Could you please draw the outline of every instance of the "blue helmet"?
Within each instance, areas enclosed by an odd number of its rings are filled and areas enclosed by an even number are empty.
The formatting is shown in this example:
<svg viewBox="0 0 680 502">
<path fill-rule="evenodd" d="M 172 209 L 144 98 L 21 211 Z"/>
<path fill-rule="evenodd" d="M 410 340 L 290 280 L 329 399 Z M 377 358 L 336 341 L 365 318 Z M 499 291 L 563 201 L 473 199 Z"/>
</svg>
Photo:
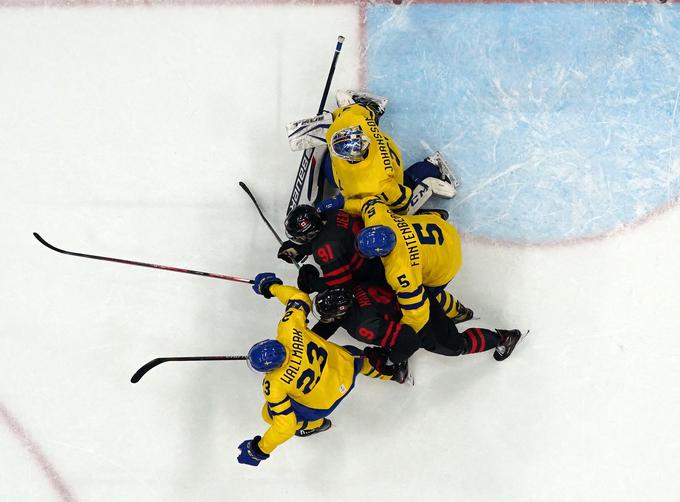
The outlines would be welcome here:
<svg viewBox="0 0 680 502">
<path fill-rule="evenodd" d="M 267 339 L 259 342 L 252 346 L 247 355 L 247 361 L 249 366 L 256 371 L 261 372 L 269 372 L 281 366 L 286 358 L 286 350 L 283 344 L 276 340 Z"/>
<path fill-rule="evenodd" d="M 333 134 L 330 143 L 330 153 L 334 156 L 350 162 L 356 162 L 360 161 L 364 158 L 370 143 L 369 139 L 359 126 L 343 129 Z"/>
<path fill-rule="evenodd" d="M 381 225 L 371 226 L 362 229 L 356 237 L 356 247 L 363 256 L 370 258 L 388 255 L 394 248 L 396 244 L 396 236 L 393 230 L 389 227 Z"/>
</svg>

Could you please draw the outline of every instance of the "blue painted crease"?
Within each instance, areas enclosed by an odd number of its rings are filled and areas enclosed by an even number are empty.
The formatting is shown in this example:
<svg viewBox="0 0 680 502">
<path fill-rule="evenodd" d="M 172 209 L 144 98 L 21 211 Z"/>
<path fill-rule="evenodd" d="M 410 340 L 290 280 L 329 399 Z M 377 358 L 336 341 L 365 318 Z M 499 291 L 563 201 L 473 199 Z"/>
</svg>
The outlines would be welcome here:
<svg viewBox="0 0 680 502">
<path fill-rule="evenodd" d="M 540 242 L 578 238 L 606 233 L 638 220 L 677 198 L 680 191 L 680 7 L 669 5 L 600 5 L 455 4 L 451 5 L 371 6 L 368 10 L 368 88 L 391 99 L 381 124 L 400 145 L 407 165 L 425 157 L 433 149 L 440 149 L 456 167 L 462 181 L 457 197 L 449 201 L 437 200 L 439 206 L 448 207 L 461 231 L 501 240 Z"/>
</svg>

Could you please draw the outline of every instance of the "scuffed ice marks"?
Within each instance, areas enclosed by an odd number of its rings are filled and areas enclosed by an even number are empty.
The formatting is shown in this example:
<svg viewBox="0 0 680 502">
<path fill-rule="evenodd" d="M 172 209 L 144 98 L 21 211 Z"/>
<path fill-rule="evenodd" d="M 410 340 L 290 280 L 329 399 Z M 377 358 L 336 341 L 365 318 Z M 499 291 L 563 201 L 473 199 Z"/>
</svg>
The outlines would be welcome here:
<svg viewBox="0 0 680 502">
<path fill-rule="evenodd" d="M 441 149 L 457 167 L 463 182 L 457 197 L 447 203 L 461 230 L 495 239 L 528 242 L 555 241 L 601 235 L 628 225 L 677 200 L 680 190 L 680 140 L 677 135 L 680 88 L 680 9 L 657 5 L 450 5 L 377 6 L 368 8 L 368 87 L 392 99 L 382 123 L 401 146 L 407 165 L 431 153 L 423 145 Z"/>
</svg>

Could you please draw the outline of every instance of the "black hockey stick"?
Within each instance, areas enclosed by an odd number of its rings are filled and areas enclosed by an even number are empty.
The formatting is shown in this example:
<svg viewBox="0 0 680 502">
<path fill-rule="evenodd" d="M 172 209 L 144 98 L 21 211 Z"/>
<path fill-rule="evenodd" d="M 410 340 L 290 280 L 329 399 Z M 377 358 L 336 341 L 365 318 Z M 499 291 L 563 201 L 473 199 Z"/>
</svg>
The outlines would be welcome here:
<svg viewBox="0 0 680 502">
<path fill-rule="evenodd" d="M 117 258 L 107 257 L 82 253 L 63 250 L 52 245 L 42 238 L 38 233 L 34 232 L 33 235 L 39 242 L 48 248 L 60 253 L 68 255 L 106 261 L 125 264 L 151 268 L 198 275 L 213 278 L 245 283 L 254 284 L 254 281 L 250 279 L 192 270 L 162 265 L 141 262 Z"/>
<path fill-rule="evenodd" d="M 283 241 L 265 216 L 258 203 L 256 199 L 248 187 L 243 181 L 239 181 L 239 185 L 246 193 L 250 198 L 255 206 L 261 217 L 270 230 L 277 240 L 280 245 L 283 245 Z M 300 268 L 299 263 L 293 263 L 299 271 Z"/>
<path fill-rule="evenodd" d="M 314 147 L 304 151 L 299 167 L 290 199 L 287 212 L 289 212 L 297 206 L 302 192 L 303 186 L 311 161 L 314 150 Z M 344 41 L 344 36 L 338 36 L 337 42 L 328 76 L 325 85 L 321 101 L 316 115 L 319 115 L 323 112 L 338 58 Z"/>
<path fill-rule="evenodd" d="M 239 181 L 239 185 L 246 193 L 250 198 L 255 206 L 261 217 L 277 240 L 280 245 L 282 245 L 283 241 L 265 216 L 258 203 L 256 199 L 250 190 L 244 182 Z"/>
<path fill-rule="evenodd" d="M 156 358 L 148 362 L 138 369 L 131 378 L 131 383 L 136 383 L 149 371 L 160 364 L 171 361 L 215 361 L 238 360 L 247 360 L 247 356 L 197 356 L 195 357 L 166 357 Z"/>
</svg>

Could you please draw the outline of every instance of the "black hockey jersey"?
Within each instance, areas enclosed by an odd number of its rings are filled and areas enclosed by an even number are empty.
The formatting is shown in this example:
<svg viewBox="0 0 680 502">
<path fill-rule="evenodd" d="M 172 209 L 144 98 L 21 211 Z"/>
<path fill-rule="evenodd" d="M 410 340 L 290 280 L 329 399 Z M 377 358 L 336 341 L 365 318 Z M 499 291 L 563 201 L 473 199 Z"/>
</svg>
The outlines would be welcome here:
<svg viewBox="0 0 680 502">
<path fill-rule="evenodd" d="M 311 253 L 317 265 L 321 268 L 322 274 L 312 285 L 312 291 L 321 291 L 334 287 L 344 287 L 359 282 L 379 280 L 384 277 L 384 271 L 380 260 L 364 258 L 355 248 L 355 237 L 363 227 L 362 218 L 351 216 L 342 210 L 327 213 L 327 221 L 322 229 L 311 245 Z"/>
<path fill-rule="evenodd" d="M 435 302 L 430 302 L 430 320 L 418 334 L 408 325 L 400 323 L 402 314 L 394 291 L 384 282 L 364 282 L 353 286 L 354 303 L 349 313 L 341 320 L 330 323 L 319 322 L 311 329 L 325 339 L 333 335 L 340 327 L 344 328 L 352 337 L 367 344 L 380 346 L 390 351 L 390 359 L 394 362 L 400 362 L 409 358 L 418 348 L 427 347 L 438 334 L 457 333 L 455 326 L 446 316 L 440 306 Z"/>
</svg>

